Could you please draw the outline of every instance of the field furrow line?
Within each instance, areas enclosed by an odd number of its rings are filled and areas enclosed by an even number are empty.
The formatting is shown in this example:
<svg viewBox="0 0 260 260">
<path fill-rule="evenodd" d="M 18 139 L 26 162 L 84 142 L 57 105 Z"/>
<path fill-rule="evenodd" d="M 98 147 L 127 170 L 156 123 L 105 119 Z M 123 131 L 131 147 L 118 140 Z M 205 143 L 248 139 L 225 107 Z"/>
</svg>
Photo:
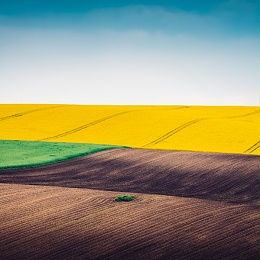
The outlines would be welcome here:
<svg viewBox="0 0 260 260">
<path fill-rule="evenodd" d="M 208 231 L 212 233 L 212 230 L 214 230 L 216 217 L 212 218 L 211 217 L 212 221 L 207 221 L 211 218 L 205 218 L 205 214 L 201 214 L 193 219 L 190 219 L 187 214 L 188 220 L 186 223 L 180 223 L 175 217 L 172 211 L 172 216 L 174 216 L 174 220 L 173 222 L 173 217 L 168 220 L 170 221 L 163 222 L 163 226 L 159 226 L 159 222 L 161 224 L 160 218 L 156 218 L 158 226 L 154 223 L 150 223 L 152 218 L 141 218 L 135 215 L 130 215 L 131 223 L 125 225 L 123 229 L 130 230 L 132 231 L 130 233 L 126 233 L 121 229 L 121 232 L 125 234 L 124 236 L 125 242 L 120 242 L 120 238 L 117 240 L 112 240 L 116 243 L 120 244 L 119 249 L 114 253 L 112 248 L 106 255 L 107 256 L 112 254 L 114 258 L 119 257 L 123 254 L 127 254 L 128 250 L 124 250 L 126 249 L 128 244 L 137 240 L 140 241 L 148 241 L 150 242 L 154 239 L 159 240 L 166 236 L 171 237 L 179 237 L 178 242 L 183 244 L 183 245 L 191 243 L 190 235 L 193 235 L 190 232 L 192 228 L 197 235 L 199 230 L 204 233 Z M 146 216 L 150 216 L 151 213 L 155 216 L 162 216 L 166 213 L 162 210 L 163 211 L 155 212 L 146 212 Z M 142 243 L 136 243 L 139 245 L 132 245 L 131 243 L 131 248 L 130 252 L 133 253 L 133 249 L 136 249 L 142 247 Z M 224 219 L 230 215 L 230 211 L 227 211 L 222 218 Z M 120 228 L 119 226 L 116 231 L 114 228 L 112 232 L 118 233 L 120 232 Z M 170 243 L 170 247 L 174 245 L 174 241 L 164 241 Z M 221 236 L 221 232 L 220 234 L 216 234 L 216 237 L 212 237 L 214 240 L 220 236 Z M 230 223 L 229 223 L 225 225 L 222 228 L 229 227 Z M 129 228 L 132 223 L 136 224 L 130 229 Z M 140 230 L 139 226 L 143 227 L 141 234 Z M 232 214 L 232 221 L 234 221 L 234 218 Z M 186 232 L 189 235 L 185 236 Z M 189 213 L 193 216 L 192 212 Z M 162 227 L 167 226 L 166 228 Z"/>
<path fill-rule="evenodd" d="M 172 130 L 164 135 L 149 143 L 141 147 L 143 147 L 143 148 L 152 146 L 157 144 L 167 139 L 178 132 L 198 122 L 207 119 L 205 118 L 201 118 L 203 119 L 198 119 L 190 121 Z"/>
<path fill-rule="evenodd" d="M 80 200 L 75 204 L 74 200 L 72 204 L 71 205 L 69 200 L 67 198 L 66 204 L 64 205 L 62 204 L 59 206 L 52 207 L 51 204 L 53 203 L 58 204 L 55 200 L 59 200 L 62 195 L 63 194 L 57 194 L 57 193 L 54 195 L 50 195 L 47 197 L 35 199 L 30 203 L 26 202 L 24 203 L 19 207 L 14 207 L 12 208 L 17 210 L 15 211 L 19 211 L 19 213 L 14 214 L 18 216 L 21 224 L 26 223 L 30 220 L 32 220 L 36 217 L 42 215 L 46 217 L 48 214 L 48 217 L 52 217 L 51 212 L 55 213 L 58 210 L 60 213 L 65 212 L 69 210 L 73 207 L 74 207 L 79 211 L 83 209 L 85 210 L 103 206 L 105 203 L 105 201 L 101 204 L 96 203 L 97 199 L 96 198 L 92 199 L 93 198 L 89 197 Z M 12 226 L 17 221 L 13 215 L 11 220 L 10 218 L 7 222 L 2 222 L 3 225 L 7 228 L 8 226 Z M 33 214 L 29 216 L 25 213 L 32 209 L 34 210 Z M 44 207 L 42 210 L 42 204 L 46 205 L 50 204 L 50 205 L 47 209 L 47 211 Z M 85 206 L 85 207 L 81 208 L 81 209 L 77 207 L 80 205 Z M 8 210 L 12 210 L 13 209 L 8 206 Z M 49 213 L 45 215 L 44 212 L 48 212 Z M 91 200 L 91 204 L 87 203 Z M 21 213 L 21 217 L 19 215 L 20 211 Z M 59 210 L 60 207 L 63 210 Z M 67 219 L 68 215 L 66 215 Z M 88 208 L 86 208 L 87 205 Z M 27 220 L 26 222 L 25 219 Z"/>
<path fill-rule="evenodd" d="M 94 244 L 99 244 L 100 240 L 102 240 L 103 241 L 102 246 L 103 250 L 106 247 L 111 247 L 111 239 L 107 240 L 106 227 L 110 227 L 114 226 L 113 230 L 109 230 L 109 235 L 110 237 L 115 236 L 120 233 L 125 234 L 124 237 L 126 237 L 128 242 L 129 240 L 128 234 L 124 232 L 124 229 L 128 230 L 130 226 L 128 225 L 120 225 L 120 222 L 116 221 L 116 223 L 114 222 L 120 218 L 121 218 L 120 211 L 120 207 L 123 207 L 119 205 L 118 204 L 117 209 L 111 210 L 105 214 L 109 214 L 109 219 L 105 216 L 103 211 L 101 218 L 97 218 L 97 215 L 93 215 L 89 218 L 90 217 L 86 216 L 86 220 L 89 226 L 88 230 L 88 234 L 90 232 L 96 233 L 96 227 L 102 225 L 104 228 L 104 232 L 103 232 L 95 239 L 90 242 Z M 139 217 L 134 214 L 131 214 L 130 216 L 132 228 L 136 229 L 137 233 L 135 234 L 140 235 L 140 229 L 138 226 L 138 222 L 136 222 L 136 216 L 138 221 L 139 220 L 141 225 L 143 226 L 145 220 L 144 219 Z M 113 239 L 113 244 L 117 243 L 117 240 Z M 75 230 L 76 226 L 75 223 L 73 223 L 73 227 Z M 78 228 L 84 223 L 80 222 Z M 135 235 L 130 237 L 134 238 L 133 239 L 134 242 L 135 238 Z M 82 238 L 84 238 L 84 234 L 82 234 Z M 152 217 L 156 214 L 151 214 Z M 138 205 L 136 205 L 136 206 L 138 210 Z M 122 211 L 123 215 L 125 211 Z M 72 226 L 68 226 L 69 229 Z M 143 216 L 146 213 L 144 212 Z M 119 243 L 120 245 L 120 241 L 118 241 Z M 123 232 L 122 230 L 123 227 Z"/>
<path fill-rule="evenodd" d="M 246 114 L 234 116 L 226 117 L 227 118 L 237 118 L 241 117 L 250 116 L 256 114 L 258 114 L 260 111 L 260 110 L 257 110 Z"/>
<path fill-rule="evenodd" d="M 258 148 L 259 148 L 260 141 L 257 142 L 249 148 L 248 149 L 243 152 L 245 153 L 251 153 L 257 149 Z"/>
<path fill-rule="evenodd" d="M 167 224 L 172 225 L 173 219 L 173 213 L 174 215 L 174 222 L 185 226 L 186 224 L 195 220 L 199 221 L 203 221 L 205 213 L 203 212 L 193 218 L 188 218 L 190 219 L 184 221 L 180 221 L 184 216 L 176 209 L 172 210 L 172 205 L 167 206 L 158 204 L 161 206 L 156 209 L 152 207 L 145 207 L 141 210 L 135 211 L 133 208 L 127 215 L 128 222 L 124 223 L 124 225 L 116 225 L 115 220 L 122 214 L 124 214 L 124 210 L 121 214 L 116 209 L 109 214 L 110 218 L 105 220 L 105 226 L 115 226 L 111 232 L 110 230 L 110 235 L 120 233 L 122 229 L 131 230 L 130 234 L 125 234 L 126 241 L 130 241 L 131 239 L 136 237 L 140 232 L 140 226 L 142 226 L 145 231 L 141 232 L 144 236 L 151 234 L 153 231 L 159 229 L 157 223 L 161 223 L 161 219 L 164 219 L 163 223 L 167 225 Z M 89 219 L 89 223 L 94 227 L 99 223 L 100 223 L 100 219 L 93 218 L 93 220 Z M 183 207 L 181 211 L 186 211 L 185 213 L 189 212 L 190 207 L 196 210 L 196 206 L 191 205 L 187 204 L 185 208 Z M 103 237 L 99 236 L 96 242 Z M 168 208 L 168 213 L 166 212 Z M 219 209 L 220 211 L 223 209 Z M 178 215 L 174 214 L 178 213 Z"/>
<path fill-rule="evenodd" d="M 5 246 L 2 250 L 8 251 L 8 248 L 14 248 L 15 246 L 20 247 L 30 247 L 31 243 L 35 241 L 48 241 L 49 237 L 53 235 L 53 238 L 60 233 L 64 232 L 64 235 L 58 240 L 51 241 L 55 249 L 55 252 L 60 253 L 58 246 L 61 244 L 66 243 L 70 240 L 74 238 L 77 240 L 80 239 L 80 240 L 86 237 L 86 234 L 83 230 L 83 233 L 77 233 L 73 236 L 74 231 L 78 231 L 82 230 L 82 225 L 88 225 L 92 226 L 93 224 L 97 226 L 101 223 L 94 223 L 88 220 L 88 216 L 78 219 L 78 214 L 82 212 L 82 207 L 77 206 L 78 211 L 64 212 L 56 209 L 56 214 L 54 211 L 54 216 L 57 215 L 61 217 L 57 221 L 57 226 L 49 227 L 48 222 L 49 221 L 45 221 L 45 224 L 38 226 L 37 222 L 33 225 L 29 222 L 30 228 L 24 230 L 18 229 L 17 236 L 18 234 L 18 239 L 12 241 Z M 22 230 L 23 235 L 21 239 L 19 234 Z M 70 218 L 70 220 L 63 223 L 64 219 L 67 219 Z M 70 236 L 65 236 L 66 233 L 70 234 Z M 95 211 L 95 207 L 91 208 Z M 73 250 L 69 247 L 69 251 Z M 88 227 L 88 232 L 91 231 Z M 85 220 L 82 223 L 82 219 Z M 91 209 L 87 208 L 89 211 Z"/>
<path fill-rule="evenodd" d="M 0 183 L 12 183 L 81 188 L 122 192 L 131 192 L 155 194 L 160 194 L 183 197 L 193 197 L 236 203 L 258 202 L 259 159 L 257 156 L 249 155 L 237 155 L 215 154 L 184 152 L 162 151 L 139 149 L 117 149 L 107 152 L 107 151 L 53 165 L 39 167 L 28 169 L 6 170 L 0 172 Z"/>
<path fill-rule="evenodd" d="M 41 139 L 38 140 L 40 141 L 44 141 L 54 139 L 60 138 L 65 136 L 70 135 L 83 130 L 87 128 L 95 125 L 110 119 L 121 115 L 135 111 L 136 110 L 129 110 L 131 111 L 127 111 L 114 114 L 110 116 L 105 117 L 91 122 L 87 124 L 81 126 L 65 132 L 61 133 L 57 135 L 52 136 Z"/>
<path fill-rule="evenodd" d="M 257 147 L 256 147 L 252 150 L 249 152 L 251 153 L 258 149 L 260 146 L 259 144 Z"/>
<path fill-rule="evenodd" d="M 160 224 L 161 224 L 160 217 L 168 213 L 163 210 L 156 212 L 146 209 L 143 214 L 139 216 L 132 214 L 128 217 L 131 219 L 131 223 L 125 223 L 125 225 L 115 225 L 115 223 L 106 221 L 103 223 L 105 228 L 105 226 L 114 226 L 113 230 L 109 230 L 109 234 L 114 244 L 121 245 L 117 248 L 109 248 L 111 245 L 111 241 L 107 239 L 107 235 L 104 233 L 99 235 L 92 243 L 96 244 L 101 240 L 108 243 L 102 243 L 103 247 L 107 248 L 105 256 L 110 256 L 114 258 L 119 257 L 128 253 L 132 254 L 137 250 L 143 249 L 146 246 L 150 246 L 153 240 L 156 244 L 156 237 L 171 237 L 173 238 L 177 236 L 183 244 L 192 244 L 192 239 L 193 233 L 189 233 L 192 229 L 196 235 L 197 228 L 203 230 L 208 227 L 203 224 L 209 219 L 204 220 L 203 214 L 199 217 L 198 222 L 191 220 L 191 222 L 185 223 L 180 226 L 178 222 L 173 221 L 173 217 L 168 222 L 164 222 L 165 228 L 161 227 Z M 95 222 L 90 221 L 92 227 L 96 225 L 101 223 L 98 221 L 94 220 Z M 230 215 L 230 211 L 226 211 L 222 213 L 228 213 L 223 215 L 222 218 L 223 219 Z M 170 246 L 166 250 L 173 246 L 174 246 L 174 239 L 170 242 Z M 151 219 L 159 222 L 156 224 L 151 224 Z M 214 247 L 214 240 L 208 245 Z M 118 238 L 118 234 L 123 234 L 124 240 L 119 236 Z M 140 230 L 139 226 L 143 226 L 142 230 Z M 177 213 L 171 212 L 173 216 Z M 144 216 L 154 216 L 145 218 Z M 218 234 L 218 239 L 222 235 Z M 114 239 L 114 236 L 115 236 L 119 239 Z M 232 216 L 233 222 L 235 218 Z M 113 215 L 110 216 L 113 218 Z M 182 229 L 185 227 L 185 230 Z M 212 228 L 210 231 L 212 232 Z"/>
<path fill-rule="evenodd" d="M 41 237 L 44 235 L 52 233 L 65 228 L 72 225 L 74 228 L 77 221 L 75 220 L 80 218 L 79 217 L 84 211 L 88 210 L 92 210 L 96 208 L 96 205 L 92 205 L 92 207 L 83 208 L 79 205 L 84 205 L 83 202 L 80 204 L 73 204 L 73 211 L 71 205 L 69 204 L 56 207 L 49 207 L 37 212 L 34 212 L 28 216 L 21 217 L 19 220 L 15 220 L 5 223 L 1 227 L 1 233 L 7 232 L 8 237 L 0 237 L 5 240 L 1 244 L 1 250 L 5 250 L 11 245 L 12 246 L 19 245 L 22 239 L 22 245 L 30 244 L 33 240 Z M 44 223 L 38 224 L 37 219 L 41 217 L 44 216 Z M 23 232 L 23 236 L 24 237 L 20 238 L 19 233 Z M 57 223 L 54 221 L 56 216 Z M 31 207 L 27 212 L 33 208 Z"/>
<path fill-rule="evenodd" d="M 248 226 L 244 226 L 244 225 L 243 221 L 239 222 L 238 216 L 235 220 L 237 225 L 234 225 L 234 220 L 232 217 L 229 221 L 229 224 L 228 224 L 222 227 L 225 229 L 230 231 L 224 235 L 223 232 L 214 237 L 214 244 L 215 246 L 220 248 L 226 246 L 224 245 L 228 245 L 229 249 L 232 253 L 230 256 L 231 259 L 252 259 L 249 255 L 249 254 L 252 250 L 254 256 L 258 250 L 257 246 L 244 246 L 244 247 L 243 251 L 239 250 L 238 252 L 237 248 L 239 244 L 242 239 L 239 237 L 243 237 L 243 241 L 247 235 L 248 239 L 249 238 L 255 237 L 255 242 L 257 242 L 256 236 L 257 220 L 256 220 L 254 225 Z M 219 251 L 219 253 L 217 259 L 224 259 L 226 254 L 223 249 L 223 251 Z M 240 225 L 244 228 L 237 229 L 236 227 Z M 200 250 L 206 249 L 206 247 L 201 247 Z M 223 221 L 227 221 L 223 217 Z M 249 232 L 247 231 L 252 231 L 247 234 L 245 234 Z M 190 257 L 192 257 L 191 254 Z"/>
<path fill-rule="evenodd" d="M 177 236 L 179 231 L 182 242 L 187 245 L 191 245 L 193 235 L 194 236 L 199 237 L 204 234 L 208 234 L 207 240 L 202 240 L 200 244 L 199 248 L 192 250 L 190 254 L 186 254 L 187 259 L 192 259 L 195 253 L 201 251 L 207 250 L 210 244 L 215 247 L 221 248 L 221 246 L 229 244 L 229 247 L 231 247 L 230 243 L 236 242 L 239 236 L 238 235 L 236 227 L 241 224 L 242 228 L 244 225 L 244 221 L 247 216 L 246 212 L 241 213 L 240 211 L 226 211 L 220 212 L 220 214 L 213 217 L 208 216 L 206 219 L 205 216 L 201 215 L 202 219 L 193 221 L 184 225 L 181 225 L 179 229 L 174 228 L 174 235 Z M 252 227 L 244 227 L 244 231 L 248 229 L 246 228 L 250 228 L 252 232 L 248 235 L 255 237 L 257 221 L 255 217 L 255 223 L 250 223 Z M 189 237 L 181 236 L 184 233 L 189 234 Z M 227 243 L 222 243 L 223 240 L 228 240 Z M 222 259 L 222 258 L 216 255 L 216 259 Z M 221 228 L 216 228 L 217 226 L 221 226 Z M 237 246 L 235 244 L 234 248 L 235 250 Z M 222 233 L 224 229 L 226 232 Z M 244 218 L 241 220 L 242 216 Z M 178 256 L 181 257 L 181 254 Z"/>
<path fill-rule="evenodd" d="M 50 109 L 56 108 L 60 108 L 68 105 L 58 105 L 60 106 L 55 106 L 43 108 L 30 110 L 22 112 L 7 116 L 0 118 L 0 121 L 2 121 L 10 119 L 19 117 L 29 114 L 40 111 Z"/>
<path fill-rule="evenodd" d="M 192 199 L 153 195 L 133 194 L 136 198 L 130 203 L 117 203 L 112 201 L 117 192 L 111 192 L 77 189 L 68 189 L 48 187 L 9 185 L 10 189 L 20 188 L 24 187 L 28 192 L 28 199 L 24 196 L 24 202 L 31 201 L 31 205 L 27 204 L 23 207 L 22 200 L 17 203 L 22 205 L 15 210 L 8 211 L 8 201 L 3 206 L 14 220 L 6 223 L 0 222 L 0 249 L 3 254 L 3 259 L 13 259 L 17 254 L 26 259 L 62 259 L 66 258 L 77 259 L 118 259 L 131 257 L 140 260 L 140 252 L 144 258 L 152 255 L 154 258 L 164 259 L 168 256 L 177 259 L 183 257 L 189 258 L 192 252 L 201 257 L 206 253 L 211 254 L 212 250 L 216 249 L 215 256 L 221 255 L 222 251 L 216 248 L 223 247 L 224 253 L 223 258 L 227 257 L 232 249 L 237 255 L 246 244 L 247 237 L 250 243 L 245 252 L 250 251 L 253 257 L 256 253 L 254 248 L 256 237 L 255 227 L 257 227 L 258 211 L 244 205 L 235 205 L 198 199 Z M 238 232 L 242 244 L 235 248 L 235 240 Z M 45 194 L 41 192 L 37 198 L 34 190 L 44 190 L 49 191 Z M 10 197 L 10 202 L 16 198 Z M 46 198 L 38 202 L 39 198 Z M 220 242 L 227 238 L 224 243 Z M 9 186 L 4 184 L 4 188 Z M 20 197 L 17 192 L 16 197 Z"/>
<path fill-rule="evenodd" d="M 140 240 L 140 233 L 146 232 L 148 234 L 144 237 L 150 237 L 151 228 L 147 230 L 145 223 L 149 223 L 147 219 L 142 219 L 138 217 L 134 214 L 129 216 L 127 214 L 127 219 L 130 219 L 131 223 L 119 224 L 121 222 L 115 222 L 116 219 L 121 219 L 119 213 L 114 216 L 109 214 L 110 218 L 103 221 L 98 219 L 93 219 L 93 221 L 89 219 L 88 222 L 91 227 L 97 227 L 97 225 L 102 225 L 110 228 L 106 231 L 102 232 L 97 238 L 91 239 L 91 243 L 95 244 L 99 244 L 100 241 L 102 241 L 102 249 L 114 252 L 117 247 L 117 240 L 120 247 L 124 246 L 128 247 L 127 245 L 136 239 Z M 107 239 L 107 233 L 109 233 L 110 239 Z M 111 246 L 111 240 L 113 241 L 114 246 Z M 95 233 L 95 228 L 93 228 L 92 232 Z M 121 241 L 123 237 L 125 242 Z M 156 224 L 152 226 L 156 228 Z M 142 230 L 140 230 L 140 226 L 142 226 Z M 147 215 L 150 213 L 146 211 Z M 89 228 L 87 232 L 90 232 Z M 111 226 L 113 228 L 111 231 Z M 117 238 L 117 237 L 118 235 L 121 235 Z M 157 228 L 158 230 L 158 225 Z M 129 230 L 130 227 L 130 232 Z M 114 258 L 114 253 L 113 256 Z"/>
<path fill-rule="evenodd" d="M 167 110 L 171 110 L 182 109 L 186 109 L 191 107 L 187 106 L 177 106 L 179 107 L 169 108 L 165 109 Z"/>
</svg>

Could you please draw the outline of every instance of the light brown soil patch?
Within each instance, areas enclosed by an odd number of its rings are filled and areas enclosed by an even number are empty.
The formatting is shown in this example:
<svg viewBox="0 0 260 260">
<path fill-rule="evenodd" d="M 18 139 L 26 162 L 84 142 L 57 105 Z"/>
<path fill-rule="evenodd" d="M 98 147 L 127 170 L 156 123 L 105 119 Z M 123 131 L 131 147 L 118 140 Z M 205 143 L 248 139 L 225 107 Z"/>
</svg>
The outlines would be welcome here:
<svg viewBox="0 0 260 260">
<path fill-rule="evenodd" d="M 258 259 L 258 209 L 245 205 L 238 204 L 234 205 L 226 203 L 190 198 L 183 198 L 170 196 L 135 194 L 135 201 L 122 203 L 113 202 L 113 198 L 119 193 L 115 192 L 82 189 L 10 184 L 0 184 L 0 259 L 7 259 L 160 259 Z"/>
</svg>

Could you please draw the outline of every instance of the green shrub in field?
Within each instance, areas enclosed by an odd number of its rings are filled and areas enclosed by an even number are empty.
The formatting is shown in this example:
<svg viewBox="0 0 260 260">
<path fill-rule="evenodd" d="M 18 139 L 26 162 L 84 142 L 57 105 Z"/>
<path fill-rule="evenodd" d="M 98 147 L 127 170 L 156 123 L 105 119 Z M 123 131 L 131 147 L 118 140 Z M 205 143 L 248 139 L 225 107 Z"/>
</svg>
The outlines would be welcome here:
<svg viewBox="0 0 260 260">
<path fill-rule="evenodd" d="M 113 200 L 117 202 L 124 201 L 129 201 L 133 200 L 134 197 L 129 195 L 120 195 L 118 196 Z"/>
</svg>

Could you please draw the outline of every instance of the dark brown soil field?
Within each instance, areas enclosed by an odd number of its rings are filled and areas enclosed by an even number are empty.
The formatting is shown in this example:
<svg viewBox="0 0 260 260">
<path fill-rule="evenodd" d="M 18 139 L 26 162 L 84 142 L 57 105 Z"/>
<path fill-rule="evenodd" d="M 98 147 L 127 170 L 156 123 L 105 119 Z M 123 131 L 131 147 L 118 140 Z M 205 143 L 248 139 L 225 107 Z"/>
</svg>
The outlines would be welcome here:
<svg viewBox="0 0 260 260">
<path fill-rule="evenodd" d="M 259 219 L 259 156 L 245 155 L 146 150 L 138 149 L 114 149 L 51 165 L 26 169 L 6 170 L 0 171 L 0 259 L 206 259 L 258 259 Z M 113 198 L 120 194 L 134 195 L 134 200 L 130 202 L 114 202 Z"/>
<path fill-rule="evenodd" d="M 32 168 L 0 171 L 0 183 L 6 183 L 27 184 L 94 189 L 103 190 L 146 193 L 185 197 L 193 197 L 205 199 L 238 203 L 248 202 L 249 203 L 258 203 L 259 197 L 259 156 L 250 155 L 207 153 L 135 149 L 114 149 L 96 153 L 91 155 L 46 166 Z"/>
</svg>

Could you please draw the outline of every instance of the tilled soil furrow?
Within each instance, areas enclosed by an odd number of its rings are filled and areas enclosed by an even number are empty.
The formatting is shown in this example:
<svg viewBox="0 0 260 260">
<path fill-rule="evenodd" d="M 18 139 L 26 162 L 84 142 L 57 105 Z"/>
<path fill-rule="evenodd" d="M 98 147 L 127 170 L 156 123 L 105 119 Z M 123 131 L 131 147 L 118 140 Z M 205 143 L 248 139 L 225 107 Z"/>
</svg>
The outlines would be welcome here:
<svg viewBox="0 0 260 260">
<path fill-rule="evenodd" d="M 7 259 L 156 259 L 258 259 L 258 254 L 259 156 L 245 155 L 161 151 L 138 149 L 115 149 L 56 164 L 32 168 L 0 171 L 0 242 L 0 259 Z M 134 196 L 134 200 L 130 202 L 114 202 L 113 199 L 120 194 L 130 194 Z"/>
<path fill-rule="evenodd" d="M 243 205 L 234 205 L 221 202 L 208 201 L 199 199 L 183 198 L 155 195 L 133 194 L 135 198 L 132 202 L 124 203 L 117 203 L 112 200 L 117 192 L 96 191 L 77 189 L 67 189 L 56 187 L 45 187 L 1 184 L 0 187 L 9 187 L 9 191 L 18 189 L 22 192 L 28 191 L 28 197 L 23 197 L 26 202 L 24 209 L 21 199 L 16 211 L 10 212 L 10 217 L 15 220 L 0 224 L 0 246 L 2 259 L 16 259 L 19 254 L 19 259 L 160 259 L 201 259 L 204 255 L 212 259 L 217 259 L 217 257 L 232 259 L 243 249 L 242 259 L 247 259 L 246 254 L 253 258 L 257 253 L 258 233 L 256 229 L 258 222 L 258 209 Z M 28 216 L 19 218 L 21 212 L 28 212 Z M 40 190 L 36 200 L 35 196 L 36 190 Z M 28 201 L 32 195 L 31 207 Z M 2 206 L 8 209 L 8 202 Z M 10 201 L 14 200 L 15 196 L 10 197 Z M 15 195 L 19 198 L 19 191 Z M 239 245 L 236 243 L 239 238 Z"/>
<path fill-rule="evenodd" d="M 34 213 L 29 215 L 24 215 L 20 218 L 12 216 L 12 220 L 5 222 L 1 222 L 1 232 L 5 233 L 9 233 L 8 238 L 4 238 L 4 243 L 1 245 L 7 244 L 13 242 L 13 237 L 17 236 L 16 232 L 12 234 L 8 231 L 13 231 L 13 226 L 16 225 L 16 228 L 20 230 L 23 234 L 23 239 L 24 243 L 29 238 L 28 243 L 33 239 L 37 238 L 42 233 L 37 231 L 39 227 L 38 226 L 37 218 L 44 217 L 44 233 L 48 232 L 52 230 L 56 230 L 64 226 L 69 225 L 71 221 L 73 222 L 81 217 L 82 210 L 81 205 L 82 207 L 87 203 L 88 207 L 83 210 L 91 211 L 98 206 L 95 202 L 97 199 L 95 197 L 90 206 L 88 202 L 92 198 L 88 198 L 81 202 L 77 202 L 75 205 L 75 201 L 71 201 L 71 204 L 69 199 L 66 200 L 66 205 L 59 206 L 53 207 L 48 203 L 48 207 L 46 207 L 48 200 L 51 200 L 53 204 L 57 205 L 59 203 L 52 200 L 61 195 L 59 194 L 55 196 L 51 195 L 41 200 L 42 204 L 45 202 L 45 208 L 41 209 L 37 208 L 37 205 L 33 207 Z M 58 220 L 53 218 L 57 215 L 57 209 L 60 215 L 59 220 L 59 225 L 55 222 Z M 32 206 L 29 205 L 28 207 L 23 210 L 26 212 L 32 211 Z M 104 199 L 103 202 L 99 206 L 101 207 L 106 204 Z M 31 204 L 40 203 L 34 200 Z M 37 224 L 34 227 L 33 223 L 36 221 Z"/>
<path fill-rule="evenodd" d="M 250 155 L 225 154 L 151 150 L 139 149 L 115 149 L 60 163 L 33 168 L 12 170 L 4 170 L 0 171 L 0 183 L 13 183 L 82 188 L 127 192 L 134 192 L 196 198 L 206 199 L 236 203 L 252 203 L 256 204 L 259 199 L 258 191 L 259 185 L 259 156 Z"/>
</svg>

